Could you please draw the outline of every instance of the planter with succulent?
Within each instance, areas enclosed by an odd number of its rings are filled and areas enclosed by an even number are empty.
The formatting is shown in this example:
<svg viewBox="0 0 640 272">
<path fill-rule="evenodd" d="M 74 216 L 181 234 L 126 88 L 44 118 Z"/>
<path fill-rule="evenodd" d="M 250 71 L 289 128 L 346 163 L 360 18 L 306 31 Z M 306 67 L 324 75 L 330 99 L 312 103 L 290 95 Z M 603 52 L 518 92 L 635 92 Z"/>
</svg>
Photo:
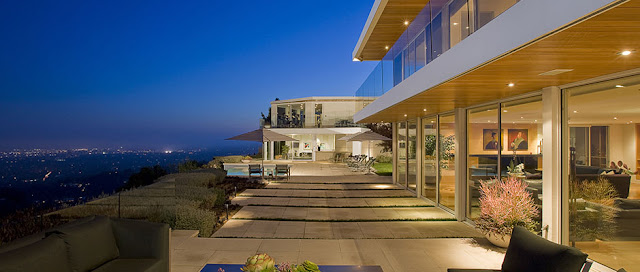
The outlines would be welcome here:
<svg viewBox="0 0 640 272">
<path fill-rule="evenodd" d="M 291 264 L 287 262 L 276 265 L 275 260 L 268 255 L 264 253 L 249 257 L 246 262 L 244 266 L 240 269 L 245 272 L 321 272 L 318 267 L 315 263 L 309 261 L 305 261 L 299 265 Z"/>
<path fill-rule="evenodd" d="M 526 190 L 527 184 L 523 181 L 515 177 L 511 177 L 501 180 L 495 179 L 481 182 L 480 192 L 481 196 L 479 200 L 481 213 L 480 217 L 475 220 L 476 228 L 482 232 L 494 245 L 502 247 L 508 246 L 512 231 L 515 226 L 522 226 L 534 232 L 538 223 L 533 219 L 538 215 L 539 211 L 530 193 Z"/>
</svg>

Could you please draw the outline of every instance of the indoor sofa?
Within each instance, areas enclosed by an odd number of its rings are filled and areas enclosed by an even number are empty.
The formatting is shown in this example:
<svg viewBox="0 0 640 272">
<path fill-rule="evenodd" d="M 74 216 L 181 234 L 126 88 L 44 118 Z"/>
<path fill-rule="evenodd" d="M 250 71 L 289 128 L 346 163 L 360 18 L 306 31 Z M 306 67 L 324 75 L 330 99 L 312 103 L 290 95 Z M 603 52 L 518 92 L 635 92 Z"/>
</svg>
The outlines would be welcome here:
<svg viewBox="0 0 640 272">
<path fill-rule="evenodd" d="M 46 231 L 17 240 L 0 248 L 0 272 L 27 272 L 31 271 L 74 272 L 95 271 L 99 272 L 114 271 L 166 272 L 170 270 L 169 257 L 169 250 L 170 230 L 168 225 L 143 221 L 123 219 L 111 219 L 106 217 L 99 216 L 80 219 Z"/>
</svg>

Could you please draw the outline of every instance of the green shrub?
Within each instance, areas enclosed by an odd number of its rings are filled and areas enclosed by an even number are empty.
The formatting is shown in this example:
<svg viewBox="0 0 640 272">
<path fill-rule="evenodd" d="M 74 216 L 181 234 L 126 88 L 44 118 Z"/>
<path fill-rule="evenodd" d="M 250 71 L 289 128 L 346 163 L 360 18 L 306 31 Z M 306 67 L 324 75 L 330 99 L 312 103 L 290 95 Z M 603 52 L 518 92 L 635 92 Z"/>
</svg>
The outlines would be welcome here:
<svg viewBox="0 0 640 272">
<path fill-rule="evenodd" d="M 192 230 L 200 230 L 200 237 L 209 237 L 212 235 L 214 228 L 216 224 L 216 217 L 214 213 L 210 212 L 197 208 L 195 208 L 189 205 L 178 205 L 176 208 L 176 216 L 175 229 Z"/>
<path fill-rule="evenodd" d="M 195 160 L 188 160 L 184 162 L 179 164 L 178 167 L 179 172 L 182 173 L 188 172 L 193 170 L 200 169 L 203 165 L 199 162 Z"/>
<path fill-rule="evenodd" d="M 224 190 L 217 188 L 216 187 L 215 192 L 216 197 L 214 205 L 216 207 L 220 207 L 224 205 L 227 200 L 226 195 Z"/>
<path fill-rule="evenodd" d="M 390 156 L 384 155 L 380 155 L 376 157 L 376 162 L 381 163 L 391 163 L 392 161 L 392 157 Z"/>
</svg>

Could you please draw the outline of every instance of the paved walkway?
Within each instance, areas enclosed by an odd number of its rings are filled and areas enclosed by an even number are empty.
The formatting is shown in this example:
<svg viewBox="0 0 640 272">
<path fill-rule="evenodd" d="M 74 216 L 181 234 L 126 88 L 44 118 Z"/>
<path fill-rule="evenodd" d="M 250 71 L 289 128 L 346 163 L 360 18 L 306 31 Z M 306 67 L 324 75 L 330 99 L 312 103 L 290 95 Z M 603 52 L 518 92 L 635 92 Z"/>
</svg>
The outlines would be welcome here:
<svg viewBox="0 0 640 272">
<path fill-rule="evenodd" d="M 404 238 L 475 237 L 481 237 L 480 233 L 463 223 L 456 222 L 451 214 L 433 206 L 431 202 L 417 198 L 412 193 L 393 183 L 390 177 L 382 177 L 375 175 L 353 175 L 349 176 L 292 176 L 289 180 L 283 179 L 270 183 L 265 189 L 253 189 L 247 190 L 234 199 L 233 203 L 244 206 L 221 229 L 214 233 L 214 237 L 237 238 L 289 238 L 312 239 L 325 238 L 329 239 Z"/>
</svg>

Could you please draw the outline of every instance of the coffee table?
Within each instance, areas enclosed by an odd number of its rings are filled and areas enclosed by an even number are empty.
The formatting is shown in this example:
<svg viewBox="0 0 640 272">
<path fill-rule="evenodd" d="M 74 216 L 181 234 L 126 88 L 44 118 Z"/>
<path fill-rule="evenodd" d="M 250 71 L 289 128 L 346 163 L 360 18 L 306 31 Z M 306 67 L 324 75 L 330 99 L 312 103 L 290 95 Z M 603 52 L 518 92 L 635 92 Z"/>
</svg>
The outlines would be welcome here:
<svg viewBox="0 0 640 272">
<path fill-rule="evenodd" d="M 322 272 L 384 272 L 380 266 L 361 266 L 339 265 L 320 265 L 319 268 Z M 199 272 L 217 272 L 220 267 L 226 271 L 224 272 L 243 272 L 240 270 L 244 265 L 236 264 L 208 264 Z"/>
</svg>

